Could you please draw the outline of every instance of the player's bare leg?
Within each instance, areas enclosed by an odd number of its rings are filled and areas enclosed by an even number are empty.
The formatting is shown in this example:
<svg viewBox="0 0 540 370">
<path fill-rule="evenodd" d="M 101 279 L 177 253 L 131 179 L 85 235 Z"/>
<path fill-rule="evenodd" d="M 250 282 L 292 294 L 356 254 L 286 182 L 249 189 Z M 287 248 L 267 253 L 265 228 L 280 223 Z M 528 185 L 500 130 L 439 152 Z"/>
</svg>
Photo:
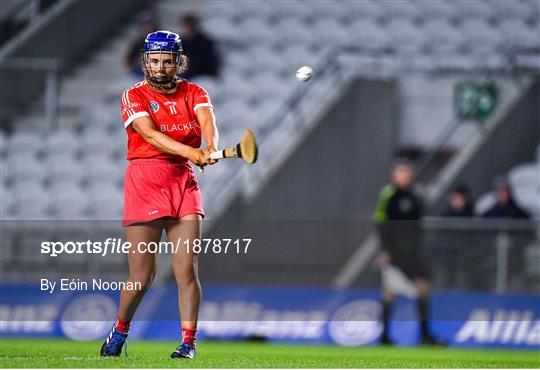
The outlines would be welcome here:
<svg viewBox="0 0 540 370">
<path fill-rule="evenodd" d="M 148 223 L 137 225 L 127 226 L 125 231 L 127 241 L 131 243 L 131 248 L 128 254 L 129 272 L 127 283 L 140 284 L 140 289 L 128 290 L 122 290 L 120 296 L 119 311 L 118 309 L 117 320 L 110 333 L 100 349 L 101 356 L 119 356 L 127 339 L 130 323 L 144 295 L 150 286 L 155 275 L 156 267 L 156 258 L 155 254 L 146 252 L 139 249 L 143 242 L 160 242 L 163 225 L 163 220 L 157 220 Z"/>
<path fill-rule="evenodd" d="M 135 225 L 125 227 L 126 236 L 126 240 L 131 243 L 131 249 L 128 254 L 129 272 L 129 276 L 127 282 L 140 283 L 142 289 L 128 290 L 121 290 L 118 317 L 123 320 L 131 320 L 133 317 L 137 308 L 153 280 L 156 272 L 156 254 L 147 252 L 143 253 L 139 250 L 139 245 L 147 245 L 151 242 L 160 242 L 163 225 L 163 220 L 156 220 L 145 224 Z"/>
<path fill-rule="evenodd" d="M 171 356 L 175 358 L 193 358 L 195 354 L 195 339 L 200 301 L 201 299 L 201 288 L 198 276 L 198 254 L 192 251 L 193 241 L 201 238 L 201 216 L 197 214 L 192 214 L 184 217 L 178 222 L 170 223 L 167 228 L 168 239 L 174 244 L 181 238 L 181 248 L 173 254 L 172 261 L 174 275 L 177 283 L 182 332 L 182 343 Z M 183 241 L 188 241 L 187 246 Z"/>
</svg>

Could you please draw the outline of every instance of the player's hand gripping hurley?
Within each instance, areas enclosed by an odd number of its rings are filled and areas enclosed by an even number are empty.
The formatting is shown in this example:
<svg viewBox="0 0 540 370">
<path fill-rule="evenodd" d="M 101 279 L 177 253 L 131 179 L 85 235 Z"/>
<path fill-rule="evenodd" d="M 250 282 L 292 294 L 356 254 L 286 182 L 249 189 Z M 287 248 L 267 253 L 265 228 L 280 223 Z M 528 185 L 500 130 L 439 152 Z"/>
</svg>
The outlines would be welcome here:
<svg viewBox="0 0 540 370">
<path fill-rule="evenodd" d="M 210 158 L 214 160 L 222 159 L 235 158 L 240 158 L 247 162 L 247 163 L 252 164 L 256 162 L 258 153 L 258 148 L 255 136 L 251 129 L 246 129 L 246 132 L 241 140 L 237 145 L 221 150 L 219 150 L 210 154 Z"/>
</svg>

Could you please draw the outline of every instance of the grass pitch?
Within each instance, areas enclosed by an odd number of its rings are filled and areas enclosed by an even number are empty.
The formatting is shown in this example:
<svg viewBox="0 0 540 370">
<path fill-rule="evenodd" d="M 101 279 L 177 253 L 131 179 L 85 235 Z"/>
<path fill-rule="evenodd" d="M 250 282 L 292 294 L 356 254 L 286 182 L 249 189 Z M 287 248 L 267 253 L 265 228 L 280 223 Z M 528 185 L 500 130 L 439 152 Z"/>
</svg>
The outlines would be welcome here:
<svg viewBox="0 0 540 370">
<path fill-rule="evenodd" d="M 168 357 L 175 347 L 175 343 L 135 341 L 129 342 L 128 357 L 123 354 L 117 358 L 100 358 L 99 353 L 101 342 L 81 342 L 53 339 L 9 339 L 1 338 L 0 343 L 0 367 L 21 368 L 170 368 L 176 367 L 189 368 L 464 368 L 540 368 L 540 353 L 529 351 L 483 350 L 450 349 L 421 347 L 417 348 L 371 347 L 349 348 L 351 347 L 280 345 L 257 343 L 233 342 L 199 342 L 196 360 L 173 360 Z"/>
</svg>

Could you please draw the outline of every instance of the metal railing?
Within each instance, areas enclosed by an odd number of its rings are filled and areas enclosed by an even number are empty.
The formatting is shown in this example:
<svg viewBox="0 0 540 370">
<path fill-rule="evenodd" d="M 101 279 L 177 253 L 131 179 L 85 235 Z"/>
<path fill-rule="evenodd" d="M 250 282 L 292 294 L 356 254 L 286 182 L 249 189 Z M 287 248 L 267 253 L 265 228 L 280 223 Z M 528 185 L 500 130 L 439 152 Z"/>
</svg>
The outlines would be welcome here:
<svg viewBox="0 0 540 370">
<path fill-rule="evenodd" d="M 422 221 L 422 227 L 424 234 L 424 246 L 425 258 L 433 266 L 433 276 L 436 286 L 453 289 L 474 289 L 494 291 L 498 292 L 517 291 L 540 292 L 540 223 L 536 221 L 509 219 L 479 219 L 475 218 L 467 219 L 429 218 Z"/>
<path fill-rule="evenodd" d="M 420 222 L 421 255 L 428 269 L 433 284 L 436 289 L 477 290 L 503 292 L 540 292 L 540 220 L 494 219 L 470 218 L 445 218 L 427 217 Z M 346 288 L 365 281 L 377 281 L 378 270 L 372 262 L 380 248 L 378 234 L 374 228 L 369 235 L 334 278 L 331 285 L 336 288 Z M 400 224 L 395 229 L 405 230 L 414 225 L 401 221 L 393 221 Z"/>
</svg>

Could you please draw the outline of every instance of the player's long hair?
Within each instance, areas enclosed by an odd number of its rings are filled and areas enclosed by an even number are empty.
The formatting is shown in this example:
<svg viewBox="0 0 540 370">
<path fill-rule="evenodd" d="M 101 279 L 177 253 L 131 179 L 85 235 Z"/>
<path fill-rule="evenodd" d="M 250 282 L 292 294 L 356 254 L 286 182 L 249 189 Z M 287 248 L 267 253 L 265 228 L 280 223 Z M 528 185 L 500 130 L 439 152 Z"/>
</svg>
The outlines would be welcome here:
<svg viewBox="0 0 540 370">
<path fill-rule="evenodd" d="M 174 87 L 181 79 L 181 75 L 187 71 L 189 67 L 189 59 L 184 53 L 180 53 L 176 67 L 176 77 L 170 85 L 172 86 L 166 86 L 152 82 L 150 68 L 147 64 L 144 57 L 144 51 L 141 51 L 140 54 L 139 61 L 141 68 L 144 73 L 144 78 L 147 83 L 154 89 L 158 91 L 168 90 Z"/>
</svg>

